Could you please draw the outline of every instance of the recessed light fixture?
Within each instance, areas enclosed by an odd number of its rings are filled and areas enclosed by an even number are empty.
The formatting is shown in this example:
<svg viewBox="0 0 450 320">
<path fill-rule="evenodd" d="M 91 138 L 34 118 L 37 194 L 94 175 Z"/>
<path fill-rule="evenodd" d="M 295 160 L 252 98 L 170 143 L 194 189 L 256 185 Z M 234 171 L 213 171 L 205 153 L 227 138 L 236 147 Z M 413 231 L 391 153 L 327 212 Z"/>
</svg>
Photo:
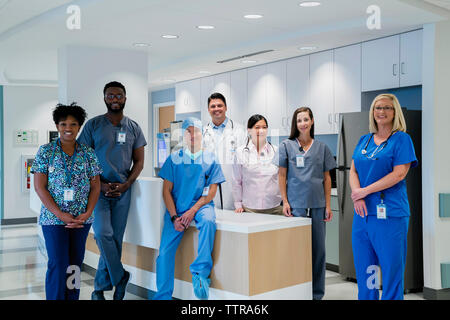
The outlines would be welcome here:
<svg viewBox="0 0 450 320">
<path fill-rule="evenodd" d="M 258 61 L 254 60 L 242 60 L 242 63 L 247 64 L 255 63 Z"/>
<path fill-rule="evenodd" d="M 200 74 L 208 74 L 212 73 L 209 71 L 203 70 L 198 72 Z"/>
<path fill-rule="evenodd" d="M 160 37 L 167 39 L 176 39 L 180 37 L 178 35 L 174 35 L 166 34 L 167 35 L 163 35 Z"/>
<path fill-rule="evenodd" d="M 173 83 L 177 81 L 174 79 L 162 79 L 162 81 L 168 83 Z"/>
<path fill-rule="evenodd" d="M 244 18 L 249 19 L 259 19 L 263 17 L 262 15 L 256 14 L 247 14 L 249 15 L 245 15 Z"/>
<path fill-rule="evenodd" d="M 313 7 L 320 6 L 321 4 L 320 2 L 316 1 L 305 1 L 298 4 L 302 7 Z"/>
<path fill-rule="evenodd" d="M 210 30 L 215 28 L 214 26 L 210 25 L 200 25 L 198 26 L 195 27 L 202 30 Z"/>
<path fill-rule="evenodd" d="M 318 48 L 315 46 L 305 46 L 297 48 L 300 50 L 307 51 L 317 50 L 316 49 Z"/>
<path fill-rule="evenodd" d="M 136 47 L 148 47 L 151 46 L 147 43 L 134 43 L 133 46 Z"/>
</svg>

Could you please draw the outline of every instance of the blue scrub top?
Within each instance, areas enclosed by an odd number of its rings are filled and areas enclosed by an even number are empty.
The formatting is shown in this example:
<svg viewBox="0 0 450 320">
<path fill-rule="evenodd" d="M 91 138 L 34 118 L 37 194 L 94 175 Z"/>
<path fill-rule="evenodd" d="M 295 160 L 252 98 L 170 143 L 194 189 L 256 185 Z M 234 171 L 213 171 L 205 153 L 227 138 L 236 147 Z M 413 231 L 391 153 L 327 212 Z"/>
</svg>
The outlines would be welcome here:
<svg viewBox="0 0 450 320">
<path fill-rule="evenodd" d="M 93 118 L 87 121 L 77 141 L 86 145 L 94 149 L 103 170 L 101 180 L 107 182 L 117 182 L 122 183 L 126 182 L 131 171 L 133 150 L 146 145 L 147 143 L 140 127 L 136 122 L 124 116 L 119 125 L 114 126 L 105 114 Z M 118 133 L 122 131 L 126 133 L 126 141 L 122 144 L 117 142 Z"/>
<path fill-rule="evenodd" d="M 194 160 L 186 154 L 182 149 L 171 154 L 165 162 L 159 173 L 160 178 L 173 182 L 172 196 L 176 207 L 177 214 L 179 215 L 190 209 L 198 201 L 202 195 L 204 187 L 214 184 L 219 184 L 225 182 L 225 178 L 220 165 L 216 160 L 214 154 L 209 152 L 205 151 L 198 157 Z M 207 205 L 214 206 L 213 200 Z"/>
<path fill-rule="evenodd" d="M 391 136 L 384 148 L 371 159 L 367 158 L 375 151 L 377 147 L 372 137 L 366 149 L 367 153 L 363 156 L 362 151 L 371 137 L 371 133 L 365 135 L 361 137 L 354 151 L 352 158 L 354 161 L 355 168 L 358 174 L 361 188 L 365 187 L 381 179 L 393 171 L 394 166 L 411 163 L 411 168 L 418 167 L 418 162 L 412 141 L 409 135 L 403 131 L 398 131 Z M 404 217 L 410 215 L 410 212 L 405 179 L 395 185 L 382 191 L 384 195 L 384 203 L 386 206 L 386 212 L 388 217 Z M 369 195 L 364 199 L 368 210 L 369 215 L 377 215 L 376 206 L 381 203 L 381 192 L 377 192 Z M 380 143 L 379 150 L 383 146 Z"/>
</svg>

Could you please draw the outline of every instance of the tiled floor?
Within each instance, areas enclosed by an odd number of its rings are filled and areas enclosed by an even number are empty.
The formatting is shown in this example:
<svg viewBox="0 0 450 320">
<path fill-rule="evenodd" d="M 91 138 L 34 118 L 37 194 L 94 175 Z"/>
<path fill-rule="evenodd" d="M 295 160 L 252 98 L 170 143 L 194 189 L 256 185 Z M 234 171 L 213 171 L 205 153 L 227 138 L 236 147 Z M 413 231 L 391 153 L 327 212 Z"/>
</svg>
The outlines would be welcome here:
<svg viewBox="0 0 450 320">
<path fill-rule="evenodd" d="M 40 300 L 45 299 L 45 277 L 47 260 L 45 251 L 39 243 L 38 230 L 36 225 L 22 225 L 18 226 L 0 226 L 0 299 L 5 300 Z M 325 300 L 357 300 L 357 287 L 356 283 L 346 281 L 338 274 L 327 270 L 326 281 Z M 89 300 L 93 287 L 93 277 L 88 274 L 83 272 L 81 278 L 82 282 L 80 296 L 80 300 Z M 419 300 L 423 299 L 422 293 L 405 294 L 405 299 L 410 300 Z M 128 292 L 127 292 L 124 300 L 130 300 L 143 299 Z M 106 299 L 111 300 L 113 292 L 105 292 Z"/>
</svg>

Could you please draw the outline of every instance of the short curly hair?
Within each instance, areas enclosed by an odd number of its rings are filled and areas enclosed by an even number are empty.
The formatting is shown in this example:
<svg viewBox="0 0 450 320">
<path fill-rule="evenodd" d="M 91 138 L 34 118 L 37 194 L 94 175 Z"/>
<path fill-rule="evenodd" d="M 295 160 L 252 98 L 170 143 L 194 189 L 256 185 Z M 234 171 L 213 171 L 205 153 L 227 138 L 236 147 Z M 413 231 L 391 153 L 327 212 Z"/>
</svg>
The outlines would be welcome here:
<svg viewBox="0 0 450 320">
<path fill-rule="evenodd" d="M 60 121 L 63 120 L 67 119 L 68 116 L 71 116 L 75 118 L 78 122 L 81 127 L 84 123 L 86 118 L 87 118 L 87 114 L 86 112 L 82 107 L 78 106 L 76 102 L 72 102 L 70 105 L 58 104 L 57 104 L 55 109 L 53 111 L 53 119 L 55 123 L 55 124 L 59 124 Z"/>
</svg>

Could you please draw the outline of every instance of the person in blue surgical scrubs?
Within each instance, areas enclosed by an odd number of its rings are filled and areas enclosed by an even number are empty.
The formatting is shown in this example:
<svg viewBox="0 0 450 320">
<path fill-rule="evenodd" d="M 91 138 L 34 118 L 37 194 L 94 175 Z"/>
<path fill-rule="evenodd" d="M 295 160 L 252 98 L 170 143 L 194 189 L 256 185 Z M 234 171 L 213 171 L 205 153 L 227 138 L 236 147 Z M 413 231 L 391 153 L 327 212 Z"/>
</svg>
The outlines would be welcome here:
<svg viewBox="0 0 450 320">
<path fill-rule="evenodd" d="M 331 179 L 329 171 L 336 167 L 336 163 L 327 145 L 314 139 L 314 118 L 311 109 L 307 107 L 300 107 L 293 113 L 290 138 L 282 141 L 279 147 L 278 158 L 274 158 L 274 164 L 279 165 L 279 180 L 280 190 L 283 202 L 283 214 L 289 217 L 298 216 L 311 218 L 312 238 L 313 299 L 318 300 L 323 298 L 325 291 L 325 268 L 326 264 L 325 241 L 326 222 L 332 221 L 331 203 Z"/>
<path fill-rule="evenodd" d="M 93 226 L 95 237 L 100 253 L 100 258 L 94 282 L 94 290 L 91 296 L 92 300 L 105 300 L 103 291 L 115 289 L 113 297 L 114 300 L 123 300 L 130 277 L 130 273 L 124 269 L 121 262 L 122 244 L 129 211 L 132 185 L 142 171 L 144 164 L 144 146 L 147 144 L 140 126 L 134 121 L 127 117 L 123 113 L 126 101 L 126 88 L 119 82 L 114 81 L 105 85 L 103 92 L 104 99 L 107 109 L 107 113 L 90 119 L 85 125 L 78 141 L 93 148 L 100 162 L 103 172 L 101 176 L 101 194 L 94 211 L 94 219 Z"/>
<path fill-rule="evenodd" d="M 369 133 L 361 137 L 354 151 L 350 172 L 349 184 L 352 190 L 352 199 L 354 203 L 355 212 L 352 229 L 352 246 L 358 286 L 358 299 L 363 300 L 379 300 L 380 270 L 382 274 L 383 300 L 402 300 L 404 292 L 404 277 L 407 249 L 407 237 L 410 211 L 407 194 L 405 178 L 410 168 L 417 167 L 418 163 L 411 138 L 406 132 L 405 120 L 398 100 L 393 94 L 381 94 L 374 99 L 371 106 L 369 116 Z"/>
<path fill-rule="evenodd" d="M 183 122 L 182 127 L 185 145 L 183 149 L 172 153 L 165 162 L 159 173 L 160 178 L 164 179 L 163 188 L 163 197 L 166 207 L 166 211 L 164 215 L 164 227 L 162 233 L 159 254 L 156 263 L 156 272 L 157 292 L 154 297 L 155 300 L 171 300 L 174 287 L 175 254 L 185 231 L 194 219 L 195 226 L 199 231 L 198 253 L 197 257 L 190 266 L 194 293 L 198 299 L 208 299 L 210 281 L 209 276 L 213 265 L 212 254 L 216 229 L 214 204 L 213 200 L 217 190 L 217 185 L 225 181 L 221 168 L 217 162 L 214 154 L 207 151 L 202 151 L 202 125 L 199 119 L 190 117 Z"/>
</svg>

